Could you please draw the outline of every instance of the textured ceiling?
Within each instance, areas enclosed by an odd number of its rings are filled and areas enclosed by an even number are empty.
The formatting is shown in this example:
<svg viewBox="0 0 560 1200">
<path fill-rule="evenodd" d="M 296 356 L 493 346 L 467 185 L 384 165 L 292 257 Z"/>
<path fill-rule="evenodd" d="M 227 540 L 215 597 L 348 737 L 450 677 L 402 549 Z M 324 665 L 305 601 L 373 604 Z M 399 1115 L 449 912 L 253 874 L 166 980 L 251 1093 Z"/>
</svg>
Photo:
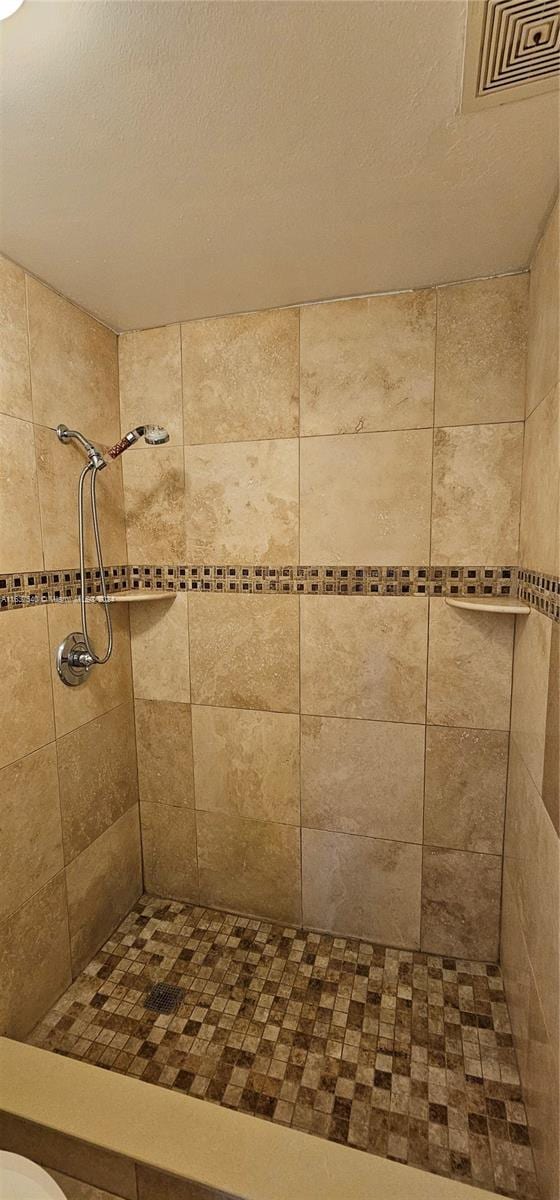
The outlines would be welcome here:
<svg viewBox="0 0 560 1200">
<path fill-rule="evenodd" d="M 5 253 L 119 330 L 353 293 L 399 289 L 524 267 L 557 182 L 557 98 L 550 94 L 474 114 L 458 115 L 465 16 L 463 0 L 304 2 L 104 2 L 30 0 L 0 28 L 2 171 L 0 201 L 0 244 Z"/>
</svg>

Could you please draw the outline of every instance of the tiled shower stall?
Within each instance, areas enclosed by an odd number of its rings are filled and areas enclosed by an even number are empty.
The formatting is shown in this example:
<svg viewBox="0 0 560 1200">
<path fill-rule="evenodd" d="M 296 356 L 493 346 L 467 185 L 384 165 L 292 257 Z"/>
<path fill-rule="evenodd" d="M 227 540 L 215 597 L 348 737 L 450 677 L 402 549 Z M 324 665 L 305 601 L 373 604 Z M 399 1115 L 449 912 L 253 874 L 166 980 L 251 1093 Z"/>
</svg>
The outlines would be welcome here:
<svg viewBox="0 0 560 1200">
<path fill-rule="evenodd" d="M 484 1109 L 462 1110 L 455 1141 L 446 1130 L 453 1099 L 433 1096 L 419 1068 L 416 1118 L 436 1150 L 423 1165 L 519 1196 L 536 1195 L 517 1079 L 519 1069 L 542 1195 L 553 1200 L 557 1175 L 558 973 L 558 723 L 558 218 L 555 209 L 528 273 L 115 334 L 6 259 L 0 265 L 0 448 L 8 469 L 0 474 L 0 647 L 6 682 L 0 737 L 0 821 L 4 859 L 0 879 L 0 1033 L 26 1039 L 37 1024 L 56 1049 L 100 1061 L 95 1035 L 73 1051 L 52 1033 L 68 1034 L 68 1003 L 89 1005 L 88 977 L 126 971 L 120 961 L 146 924 L 154 942 L 171 937 L 173 921 L 214 954 L 206 929 L 223 930 L 275 960 L 291 956 L 282 941 L 304 928 L 301 955 L 352 962 L 352 977 L 379 970 L 379 991 L 414 1006 L 414 986 L 425 994 L 430 968 L 462 1025 L 479 1032 L 461 1061 Z M 134 592 L 133 601 L 112 604 L 116 653 L 82 688 L 63 688 L 55 674 L 54 648 L 79 622 L 75 504 L 80 451 L 57 441 L 53 428 L 62 420 L 104 446 L 149 417 L 169 429 L 169 444 L 155 449 L 143 445 L 99 475 L 103 548 L 111 593 Z M 406 1160 L 411 1126 L 395 1121 L 395 1139 L 351 1140 L 353 1084 L 340 1089 L 333 1123 L 307 1115 L 299 1126 Z M 525 616 L 450 607 L 448 598 L 519 596 L 528 603 Z M 277 1085 L 258 1114 L 282 1120 L 289 1101 Z M 115 1026 L 110 1067 L 127 1070 L 115 1060 L 127 1044 Z M 364 1042 L 377 1075 L 398 1075 Z M 505 1016 L 498 961 L 502 966 L 516 1055 Z M 91 604 L 91 624 L 102 633 L 103 610 Z M 91 595 L 99 591 L 90 543 Z"/>
</svg>

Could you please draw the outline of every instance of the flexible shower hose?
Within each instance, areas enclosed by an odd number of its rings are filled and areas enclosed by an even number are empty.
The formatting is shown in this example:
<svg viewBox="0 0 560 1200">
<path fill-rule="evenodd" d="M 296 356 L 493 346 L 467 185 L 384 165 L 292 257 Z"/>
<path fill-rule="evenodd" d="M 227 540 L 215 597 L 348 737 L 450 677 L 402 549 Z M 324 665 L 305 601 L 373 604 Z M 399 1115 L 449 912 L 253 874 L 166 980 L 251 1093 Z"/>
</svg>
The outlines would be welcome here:
<svg viewBox="0 0 560 1200">
<path fill-rule="evenodd" d="M 108 661 L 112 653 L 113 644 L 112 623 L 109 608 L 103 562 L 97 510 L 96 491 L 96 479 L 98 468 L 93 463 L 89 462 L 81 472 L 78 489 L 79 556 L 80 560 L 80 598 L 83 639 L 88 652 L 94 664 L 102 665 Z M 106 652 L 101 656 L 97 655 L 90 640 L 87 625 L 86 602 L 85 555 L 84 522 L 84 487 L 85 479 L 89 472 L 91 477 L 90 486 L 91 512 L 104 608 L 107 633 L 107 645 Z"/>
</svg>

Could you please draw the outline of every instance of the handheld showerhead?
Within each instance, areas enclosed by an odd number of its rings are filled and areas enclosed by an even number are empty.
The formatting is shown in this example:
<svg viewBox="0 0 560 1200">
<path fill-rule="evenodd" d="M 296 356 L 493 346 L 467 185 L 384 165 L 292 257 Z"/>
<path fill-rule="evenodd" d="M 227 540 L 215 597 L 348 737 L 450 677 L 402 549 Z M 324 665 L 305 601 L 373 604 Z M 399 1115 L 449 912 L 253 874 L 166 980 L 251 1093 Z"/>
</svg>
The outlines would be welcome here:
<svg viewBox="0 0 560 1200">
<path fill-rule="evenodd" d="M 113 446 L 109 449 L 108 454 L 110 458 L 115 459 L 143 436 L 148 445 L 160 445 L 169 441 L 169 433 L 163 427 L 151 425 L 144 425 L 136 428 L 128 433 Z"/>
</svg>

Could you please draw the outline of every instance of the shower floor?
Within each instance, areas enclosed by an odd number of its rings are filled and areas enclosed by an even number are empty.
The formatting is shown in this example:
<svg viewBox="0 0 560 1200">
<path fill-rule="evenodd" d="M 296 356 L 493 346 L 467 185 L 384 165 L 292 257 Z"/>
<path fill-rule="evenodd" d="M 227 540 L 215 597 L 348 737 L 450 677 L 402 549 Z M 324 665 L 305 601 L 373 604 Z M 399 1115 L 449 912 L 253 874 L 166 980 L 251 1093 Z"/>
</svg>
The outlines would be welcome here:
<svg viewBox="0 0 560 1200">
<path fill-rule="evenodd" d="M 360 940 L 302 931 L 187 904 L 144 896 L 101 950 L 28 1038 L 33 1044 L 200 1098 L 523 1200 L 534 1200 L 538 1192 L 499 966 L 386 948 Z M 172 1013 L 145 1008 L 149 990 L 164 982 L 185 993 Z"/>
</svg>

